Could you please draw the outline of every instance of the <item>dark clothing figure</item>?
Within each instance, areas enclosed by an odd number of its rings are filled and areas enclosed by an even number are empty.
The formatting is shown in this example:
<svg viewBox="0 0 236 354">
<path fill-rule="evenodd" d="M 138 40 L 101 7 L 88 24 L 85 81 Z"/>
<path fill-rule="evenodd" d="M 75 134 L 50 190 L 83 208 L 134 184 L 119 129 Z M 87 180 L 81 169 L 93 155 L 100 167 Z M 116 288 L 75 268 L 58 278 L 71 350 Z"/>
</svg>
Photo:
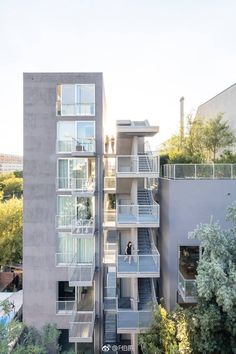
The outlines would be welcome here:
<svg viewBox="0 0 236 354">
<path fill-rule="evenodd" d="M 128 257 L 129 264 L 131 264 L 132 258 L 132 252 L 133 246 L 131 241 L 129 241 L 127 245 L 125 250 L 125 254 L 124 261 L 128 260 L 127 259 Z"/>
</svg>

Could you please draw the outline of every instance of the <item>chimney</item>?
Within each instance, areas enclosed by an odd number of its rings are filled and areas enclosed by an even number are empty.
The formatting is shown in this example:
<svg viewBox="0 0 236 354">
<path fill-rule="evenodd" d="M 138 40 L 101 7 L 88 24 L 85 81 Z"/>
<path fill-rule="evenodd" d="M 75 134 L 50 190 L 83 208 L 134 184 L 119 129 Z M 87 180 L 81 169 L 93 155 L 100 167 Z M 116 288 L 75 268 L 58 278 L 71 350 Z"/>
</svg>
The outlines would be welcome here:
<svg viewBox="0 0 236 354">
<path fill-rule="evenodd" d="M 184 99 L 183 95 L 180 99 L 180 140 L 182 141 L 184 137 Z"/>
</svg>

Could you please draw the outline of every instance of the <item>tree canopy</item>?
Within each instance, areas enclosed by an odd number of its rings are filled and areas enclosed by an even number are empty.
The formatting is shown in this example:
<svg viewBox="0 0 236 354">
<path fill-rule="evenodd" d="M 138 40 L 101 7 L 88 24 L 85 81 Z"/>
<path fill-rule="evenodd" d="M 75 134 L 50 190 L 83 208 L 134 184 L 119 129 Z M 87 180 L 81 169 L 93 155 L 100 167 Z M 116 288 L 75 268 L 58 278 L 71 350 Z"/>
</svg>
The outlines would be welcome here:
<svg viewBox="0 0 236 354">
<path fill-rule="evenodd" d="M 216 159 L 221 155 L 221 159 L 225 160 L 229 151 L 227 151 L 236 141 L 234 133 L 226 121 L 223 120 L 223 114 L 219 113 L 217 116 L 211 119 L 204 119 L 197 116 L 194 120 L 192 117 L 188 117 L 187 135 L 183 137 L 180 135 L 174 135 L 162 144 L 161 154 L 167 157 L 170 163 L 193 163 L 212 162 L 216 162 Z M 236 162 L 236 157 L 231 152 L 230 159 L 233 155 L 233 162 Z"/>
<path fill-rule="evenodd" d="M 22 199 L 13 198 L 11 199 L 0 203 L 0 247 L 1 251 L 0 254 L 0 265 L 9 265 L 14 263 L 18 263 L 22 261 L 22 244 L 23 222 L 23 203 Z"/>
<path fill-rule="evenodd" d="M 218 222 L 211 221 L 209 224 L 202 224 L 189 234 L 191 238 L 196 238 L 201 241 L 202 253 L 197 269 L 197 275 L 196 279 L 197 287 L 197 304 L 190 308 L 184 309 L 178 306 L 173 312 L 167 313 L 160 304 L 155 311 L 151 328 L 144 334 L 140 335 L 139 341 L 142 348 L 146 354 L 172 353 L 197 354 L 205 353 L 224 354 L 236 353 L 236 201 L 227 209 L 227 219 L 230 223 L 228 229 L 222 230 Z"/>
</svg>

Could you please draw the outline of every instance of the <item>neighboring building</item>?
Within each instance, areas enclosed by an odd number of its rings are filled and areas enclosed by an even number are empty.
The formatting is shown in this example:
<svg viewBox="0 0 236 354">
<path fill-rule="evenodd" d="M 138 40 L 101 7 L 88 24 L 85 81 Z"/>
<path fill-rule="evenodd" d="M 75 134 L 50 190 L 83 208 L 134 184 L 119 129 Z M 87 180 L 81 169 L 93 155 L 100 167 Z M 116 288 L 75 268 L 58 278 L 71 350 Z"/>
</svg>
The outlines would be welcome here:
<svg viewBox="0 0 236 354">
<path fill-rule="evenodd" d="M 189 233 L 202 223 L 209 223 L 212 216 L 214 221 L 219 221 L 221 226 L 228 228 L 230 224 L 225 220 L 226 212 L 226 208 L 236 200 L 236 164 L 209 165 L 179 164 L 174 165 L 165 165 L 163 176 L 159 181 L 159 193 L 158 200 L 161 206 L 160 221 L 160 233 L 158 236 L 158 247 L 161 257 L 161 287 L 160 296 L 164 298 L 165 307 L 169 310 L 173 310 L 176 303 L 186 304 L 196 302 L 195 296 L 196 286 L 196 275 L 197 263 L 201 255 L 198 240 L 188 238 Z"/>
<path fill-rule="evenodd" d="M 23 169 L 23 160 L 22 156 L 7 154 L 0 154 L 0 172 L 7 172 L 22 171 Z"/>
<path fill-rule="evenodd" d="M 197 110 L 196 116 L 202 117 L 211 118 L 215 117 L 218 113 L 224 113 L 224 120 L 228 121 L 231 128 L 236 132 L 236 109 L 235 105 L 236 99 L 236 83 L 234 84 L 207 101 L 199 106 Z"/>
</svg>

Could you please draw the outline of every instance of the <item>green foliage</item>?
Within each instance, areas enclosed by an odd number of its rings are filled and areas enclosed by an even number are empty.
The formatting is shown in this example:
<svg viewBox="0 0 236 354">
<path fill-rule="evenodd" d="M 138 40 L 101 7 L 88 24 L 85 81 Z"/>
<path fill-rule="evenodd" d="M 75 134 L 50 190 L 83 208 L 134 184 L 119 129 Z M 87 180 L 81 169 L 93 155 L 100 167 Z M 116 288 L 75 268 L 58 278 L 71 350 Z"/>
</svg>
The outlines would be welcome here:
<svg viewBox="0 0 236 354">
<path fill-rule="evenodd" d="M 190 233 L 190 238 L 195 238 L 200 241 L 203 251 L 197 270 L 198 274 L 196 279 L 197 283 L 197 297 L 198 301 L 196 306 L 185 309 L 178 307 L 172 312 L 168 313 L 159 305 L 155 312 L 151 328 L 144 334 L 140 336 L 139 340 L 144 352 L 148 354 L 154 353 L 158 354 L 162 353 L 207 354 L 229 354 L 236 353 L 236 201 L 227 210 L 227 215 L 226 219 L 230 222 L 230 228 L 226 230 L 222 230 L 218 222 L 215 223 L 211 220 L 210 224 L 201 224 L 197 229 Z"/>
<path fill-rule="evenodd" d="M 168 156 L 168 163 L 200 163 L 212 161 L 212 162 L 216 162 L 216 155 L 223 149 L 232 146 L 235 141 L 235 137 L 232 130 L 227 123 L 223 121 L 223 114 L 218 114 L 217 116 L 209 120 L 198 117 L 194 119 L 188 116 L 188 133 L 184 138 L 180 135 L 174 135 L 162 145 L 161 155 Z M 228 158 L 233 156 L 231 154 Z"/>
<path fill-rule="evenodd" d="M 3 193 L 3 199 L 9 199 L 13 197 L 15 197 L 19 198 L 22 196 L 23 192 L 23 182 L 22 178 L 21 178 L 11 177 L 13 178 L 6 179 L 3 181 L 3 185 L 2 189 Z"/>
<path fill-rule="evenodd" d="M 22 246 L 23 218 L 23 204 L 22 199 L 13 198 L 7 201 L 0 203 L 0 250 L 1 248 L 0 256 L 0 264 L 5 265 L 14 263 L 18 263 L 22 261 Z"/>
<path fill-rule="evenodd" d="M 1 302 L 0 303 L 0 310 L 2 310 L 5 315 L 8 315 L 10 313 L 12 306 L 9 300 L 7 299 Z"/>
</svg>

